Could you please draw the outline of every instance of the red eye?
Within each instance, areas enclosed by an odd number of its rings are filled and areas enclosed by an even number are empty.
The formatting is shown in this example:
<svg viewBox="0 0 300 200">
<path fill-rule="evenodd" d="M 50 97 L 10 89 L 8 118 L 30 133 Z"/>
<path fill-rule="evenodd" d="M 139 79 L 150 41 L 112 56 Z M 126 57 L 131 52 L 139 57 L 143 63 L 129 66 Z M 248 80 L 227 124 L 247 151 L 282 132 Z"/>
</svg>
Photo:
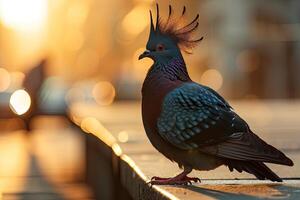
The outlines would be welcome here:
<svg viewBox="0 0 300 200">
<path fill-rule="evenodd" d="M 163 44 L 157 44 L 156 49 L 156 51 L 163 51 L 165 48 Z"/>
</svg>

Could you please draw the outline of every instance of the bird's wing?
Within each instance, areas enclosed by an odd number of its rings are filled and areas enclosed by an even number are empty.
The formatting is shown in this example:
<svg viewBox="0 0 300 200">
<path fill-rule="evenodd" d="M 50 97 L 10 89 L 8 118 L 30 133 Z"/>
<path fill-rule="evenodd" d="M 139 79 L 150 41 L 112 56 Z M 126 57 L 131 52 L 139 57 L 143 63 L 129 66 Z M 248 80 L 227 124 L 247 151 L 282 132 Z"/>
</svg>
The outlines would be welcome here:
<svg viewBox="0 0 300 200">
<path fill-rule="evenodd" d="M 293 162 L 280 151 L 274 147 L 268 144 L 261 139 L 256 135 L 250 131 L 251 132 L 241 132 L 230 135 L 228 139 L 218 144 L 203 146 L 201 149 L 201 151 L 209 154 L 218 156 L 219 157 L 237 160 L 247 161 L 252 160 L 252 161 L 267 162 L 292 166 Z"/>
<path fill-rule="evenodd" d="M 203 152 L 223 158 L 242 160 L 251 160 L 291 165 L 293 164 L 285 155 L 275 148 L 263 141 L 250 130 L 246 122 L 239 117 L 231 108 L 225 100 L 217 95 L 210 89 L 194 83 L 188 83 L 174 90 L 167 95 L 162 106 L 162 111 L 157 123 L 158 131 L 163 138 L 173 145 L 184 150 L 190 150 L 197 149 Z"/>
<path fill-rule="evenodd" d="M 207 86 L 202 85 L 202 87 L 203 87 L 213 94 L 216 98 L 224 104 L 223 106 L 227 107 L 228 108 L 233 109 L 223 97 L 214 90 Z"/>
<path fill-rule="evenodd" d="M 187 83 L 170 92 L 165 98 L 163 102 L 161 114 L 157 122 L 158 133 L 166 140 L 177 147 L 183 149 L 193 149 L 205 145 L 217 143 L 224 140 L 233 133 L 247 131 L 247 124 L 232 111 L 230 106 L 223 98 L 221 99 L 216 95 L 205 87 L 202 86 L 195 83 Z"/>
</svg>

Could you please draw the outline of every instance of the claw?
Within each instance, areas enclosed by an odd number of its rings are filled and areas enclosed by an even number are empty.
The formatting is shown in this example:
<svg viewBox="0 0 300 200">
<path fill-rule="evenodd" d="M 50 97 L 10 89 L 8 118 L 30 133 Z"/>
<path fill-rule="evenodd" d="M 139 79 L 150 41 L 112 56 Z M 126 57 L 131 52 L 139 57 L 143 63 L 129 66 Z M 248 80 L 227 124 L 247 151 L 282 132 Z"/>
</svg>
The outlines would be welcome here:
<svg viewBox="0 0 300 200">
<path fill-rule="evenodd" d="M 195 177 L 191 177 L 185 176 L 169 178 L 164 178 L 153 176 L 150 181 L 147 182 L 147 184 L 154 185 L 192 185 L 192 182 L 198 183 L 196 182 L 201 182 L 201 180 L 199 178 Z"/>
<path fill-rule="evenodd" d="M 198 182 L 201 183 L 201 180 L 199 178 L 195 177 L 187 177 L 188 179 L 196 183 Z"/>
</svg>

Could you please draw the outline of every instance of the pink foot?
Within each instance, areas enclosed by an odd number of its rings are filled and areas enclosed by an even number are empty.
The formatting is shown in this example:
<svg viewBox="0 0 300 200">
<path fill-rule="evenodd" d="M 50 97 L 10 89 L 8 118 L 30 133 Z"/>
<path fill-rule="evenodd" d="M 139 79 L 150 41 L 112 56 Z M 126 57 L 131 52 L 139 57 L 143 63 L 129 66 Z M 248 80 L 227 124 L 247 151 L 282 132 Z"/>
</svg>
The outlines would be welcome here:
<svg viewBox="0 0 300 200">
<path fill-rule="evenodd" d="M 148 182 L 152 185 L 185 185 L 192 184 L 192 182 L 198 183 L 196 182 L 201 182 L 202 181 L 198 178 L 194 177 L 182 176 L 178 176 L 171 178 L 164 178 L 153 176 L 155 177 L 152 177 L 150 182 Z"/>
</svg>

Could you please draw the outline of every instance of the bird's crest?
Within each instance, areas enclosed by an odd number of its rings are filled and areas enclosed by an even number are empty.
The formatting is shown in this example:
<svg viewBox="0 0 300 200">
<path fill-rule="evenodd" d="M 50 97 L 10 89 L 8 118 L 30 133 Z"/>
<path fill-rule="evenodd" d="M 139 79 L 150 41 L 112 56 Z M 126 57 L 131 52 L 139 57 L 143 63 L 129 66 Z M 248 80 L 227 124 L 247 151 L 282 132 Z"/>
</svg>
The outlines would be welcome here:
<svg viewBox="0 0 300 200">
<path fill-rule="evenodd" d="M 152 13 L 150 9 L 150 18 L 151 22 L 150 29 L 150 35 L 153 34 L 159 34 L 166 35 L 170 37 L 177 43 L 180 48 L 181 49 L 187 53 L 190 53 L 190 50 L 196 46 L 203 38 L 203 37 L 196 39 L 193 38 L 193 34 L 199 25 L 198 18 L 199 20 L 199 14 L 196 15 L 196 16 L 191 22 L 184 25 L 181 25 L 184 19 L 184 18 L 186 11 L 186 7 L 184 6 L 180 17 L 174 17 L 173 12 L 171 5 L 169 5 L 169 12 L 167 20 L 165 21 L 162 20 L 159 14 L 159 7 L 157 3 L 156 6 L 156 25 L 154 28 Z"/>
</svg>

